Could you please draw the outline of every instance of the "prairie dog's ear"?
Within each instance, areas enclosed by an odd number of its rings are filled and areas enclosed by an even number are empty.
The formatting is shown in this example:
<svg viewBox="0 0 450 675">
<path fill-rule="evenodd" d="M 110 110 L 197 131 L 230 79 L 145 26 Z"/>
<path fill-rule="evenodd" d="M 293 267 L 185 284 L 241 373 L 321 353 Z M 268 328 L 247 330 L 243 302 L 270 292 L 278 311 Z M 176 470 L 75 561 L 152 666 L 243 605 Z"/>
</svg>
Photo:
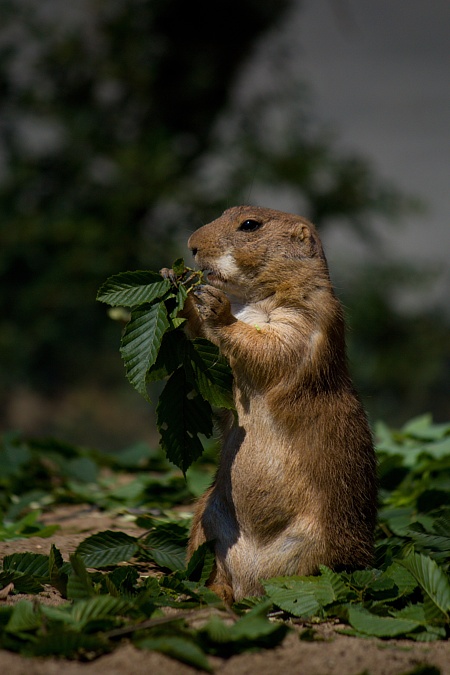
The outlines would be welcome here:
<svg viewBox="0 0 450 675">
<path fill-rule="evenodd" d="M 314 228 L 306 223 L 299 223 L 292 229 L 290 240 L 291 240 L 290 255 L 293 257 L 303 258 L 305 257 L 309 258 L 316 257 L 323 258 L 324 256 L 322 246 L 319 238 Z"/>
</svg>

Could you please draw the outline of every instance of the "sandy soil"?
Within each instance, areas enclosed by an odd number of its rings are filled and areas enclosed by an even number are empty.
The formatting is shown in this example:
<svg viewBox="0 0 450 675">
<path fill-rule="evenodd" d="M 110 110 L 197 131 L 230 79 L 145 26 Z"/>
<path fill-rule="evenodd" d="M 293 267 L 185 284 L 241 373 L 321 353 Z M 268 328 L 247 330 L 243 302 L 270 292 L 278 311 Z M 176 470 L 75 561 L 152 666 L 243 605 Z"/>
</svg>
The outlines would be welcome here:
<svg viewBox="0 0 450 675">
<path fill-rule="evenodd" d="M 279 647 L 272 650 L 243 654 L 227 659 L 209 658 L 217 674 L 224 675 L 271 675 L 278 673 L 292 675 L 407 675 L 420 666 L 432 666 L 443 675 L 450 675 L 450 641 L 420 644 L 402 640 L 383 641 L 376 639 L 359 639 L 337 634 L 334 626 L 325 625 L 320 628 L 320 640 L 312 642 L 299 640 L 300 627 L 296 626 Z M 1 672 L 10 675 L 59 675 L 63 669 L 65 675 L 95 675 L 102 672 L 111 675 L 178 675 L 201 672 L 154 652 L 142 652 L 125 641 L 117 650 L 90 663 L 69 662 L 51 658 L 26 658 L 0 649 Z M 48 554 L 52 542 L 60 549 L 65 559 L 75 550 L 78 544 L 90 534 L 107 529 L 124 531 L 134 535 L 136 531 L 131 523 L 122 518 L 102 513 L 87 507 L 67 506 L 59 507 L 46 517 L 47 523 L 59 523 L 61 527 L 58 533 L 48 539 L 35 538 L 0 543 L 0 558 L 14 552 L 32 551 Z M 58 604 L 61 600 L 57 592 L 50 590 L 39 596 L 43 602 Z M 16 595 L 0 601 L 5 604 L 15 602 L 26 596 Z"/>
</svg>

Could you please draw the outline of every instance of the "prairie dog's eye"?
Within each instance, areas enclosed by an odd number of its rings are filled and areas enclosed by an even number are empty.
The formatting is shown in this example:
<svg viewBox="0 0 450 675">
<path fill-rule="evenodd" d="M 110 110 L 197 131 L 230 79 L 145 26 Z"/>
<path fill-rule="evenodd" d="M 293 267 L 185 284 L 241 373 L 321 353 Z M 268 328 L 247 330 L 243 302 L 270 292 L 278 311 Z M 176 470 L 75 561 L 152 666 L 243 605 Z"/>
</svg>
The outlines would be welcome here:
<svg viewBox="0 0 450 675">
<path fill-rule="evenodd" d="M 237 231 L 253 232 L 259 229 L 262 225 L 262 223 L 253 219 L 248 219 L 244 221 L 243 221 L 239 227 Z"/>
</svg>

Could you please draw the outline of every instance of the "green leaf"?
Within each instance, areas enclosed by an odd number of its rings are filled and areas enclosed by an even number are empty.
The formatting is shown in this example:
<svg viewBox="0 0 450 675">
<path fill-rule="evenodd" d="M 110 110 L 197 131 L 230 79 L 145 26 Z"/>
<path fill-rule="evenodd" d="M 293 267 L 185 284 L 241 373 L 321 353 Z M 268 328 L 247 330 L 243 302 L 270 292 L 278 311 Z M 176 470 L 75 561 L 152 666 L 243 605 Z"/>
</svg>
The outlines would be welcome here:
<svg viewBox="0 0 450 675">
<path fill-rule="evenodd" d="M 395 561 L 385 570 L 385 575 L 391 578 L 397 586 L 400 596 L 411 594 L 417 586 L 417 582 L 415 578 L 403 565 Z"/>
<path fill-rule="evenodd" d="M 211 486 L 212 480 L 211 470 L 206 470 L 201 466 L 191 466 L 186 474 L 186 479 L 187 487 L 194 497 L 199 497 Z"/>
<path fill-rule="evenodd" d="M 336 597 L 330 581 L 323 577 L 304 577 L 293 576 L 289 577 L 280 577 L 261 582 L 267 594 L 271 599 L 273 603 L 285 611 L 300 617 L 308 617 L 316 614 L 325 606 L 336 600 Z"/>
<path fill-rule="evenodd" d="M 183 331 L 178 330 L 175 330 L 164 333 L 156 360 L 147 373 L 147 382 L 161 380 L 170 375 L 182 365 L 184 358 L 184 354 L 189 347 L 189 341 Z"/>
<path fill-rule="evenodd" d="M 42 619 L 39 611 L 37 611 L 33 603 L 26 600 L 20 600 L 15 606 L 8 622 L 5 627 L 5 631 L 12 633 L 19 633 L 36 629 L 41 625 Z"/>
<path fill-rule="evenodd" d="M 424 431 L 428 430 L 432 424 L 432 418 L 431 414 L 427 413 L 409 420 L 403 427 L 402 432 L 403 434 L 415 436 L 417 437 L 417 434 L 420 434 L 419 437 L 420 438 Z"/>
<path fill-rule="evenodd" d="M 427 621 L 423 604 L 416 604 L 412 605 L 410 604 L 405 607 L 395 612 L 395 618 L 403 618 L 415 621 L 424 625 L 428 622 Z"/>
<path fill-rule="evenodd" d="M 186 380 L 186 376 L 183 370 L 179 368 L 170 378 L 161 394 L 157 408 L 157 422 L 161 437 L 161 445 L 166 453 L 168 459 L 175 464 L 185 473 L 192 463 L 202 455 L 203 448 L 197 434 L 204 434 L 209 437 L 212 433 L 212 412 L 209 403 L 197 394 L 192 392 L 192 385 Z"/>
<path fill-rule="evenodd" d="M 122 598 L 112 597 L 109 595 L 103 595 L 79 601 L 73 605 L 71 614 L 75 624 L 78 629 L 84 628 L 88 623 L 109 617 L 114 619 L 121 615 L 126 615 L 132 606 L 128 600 Z"/>
<path fill-rule="evenodd" d="M 210 642 L 221 644 L 232 642 L 231 631 L 231 626 L 223 621 L 218 615 L 212 615 L 208 621 L 202 629 L 202 633 L 206 633 Z"/>
<path fill-rule="evenodd" d="M 357 570 L 352 573 L 349 580 L 350 585 L 360 589 L 364 590 L 368 588 L 381 577 L 382 573 L 380 570 L 376 569 L 369 570 Z"/>
<path fill-rule="evenodd" d="M 432 422 L 432 416 L 429 414 L 425 414 L 412 419 L 406 423 L 402 429 L 403 433 L 416 439 L 430 441 L 437 441 L 450 434 L 450 423 L 434 424 Z"/>
<path fill-rule="evenodd" d="M 134 644 L 141 649 L 154 650 L 164 654 L 196 668 L 209 672 L 213 671 L 204 653 L 198 645 L 192 641 L 186 638 L 168 635 L 169 636 L 151 637 L 146 637 L 135 640 Z"/>
<path fill-rule="evenodd" d="M 65 475 L 74 480 L 87 483 L 93 483 L 97 481 L 98 477 L 98 464 L 94 460 L 87 457 L 79 457 L 69 460 L 65 464 Z"/>
<path fill-rule="evenodd" d="M 27 653 L 36 656 L 60 656 L 68 658 L 89 654 L 91 657 L 95 654 L 99 654 L 107 652 L 111 650 L 111 646 L 105 638 L 99 633 L 95 635 L 88 635 L 81 633 L 69 628 L 62 629 L 59 625 L 54 631 L 39 637 L 39 640 L 28 647 Z"/>
<path fill-rule="evenodd" d="M 210 577 L 215 565 L 215 558 L 214 547 L 211 542 L 205 542 L 196 549 L 190 559 L 186 571 L 186 578 L 190 580 L 194 580 L 201 584 L 205 585 Z"/>
<path fill-rule="evenodd" d="M 149 308 L 134 311 L 122 337 L 120 351 L 125 364 L 127 378 L 137 391 L 149 401 L 146 385 L 147 373 L 156 360 L 161 343 L 163 335 L 169 326 L 165 304 L 161 302 L 154 305 Z"/>
<path fill-rule="evenodd" d="M 450 582 L 448 577 L 443 570 L 439 568 L 435 561 L 428 557 L 420 554 L 412 553 L 409 556 L 399 561 L 415 578 L 422 589 L 428 596 L 437 609 L 448 618 L 450 610 Z"/>
<path fill-rule="evenodd" d="M 320 609 L 320 605 L 311 591 L 302 593 L 298 587 L 288 584 L 282 586 L 278 584 L 263 582 L 264 589 L 275 605 L 281 609 L 295 616 L 302 617 L 309 617 L 318 613 Z"/>
<path fill-rule="evenodd" d="M 117 567 L 106 577 L 106 581 L 109 582 L 109 590 L 112 586 L 116 590 L 112 593 L 110 589 L 109 592 L 117 596 L 121 593 L 129 594 L 133 594 L 135 591 L 136 584 L 139 578 L 139 571 L 134 567 L 126 566 L 124 567 Z"/>
<path fill-rule="evenodd" d="M 251 642 L 258 641 L 275 632 L 279 629 L 280 625 L 272 622 L 267 618 L 267 614 L 272 606 L 272 600 L 265 600 L 258 604 L 231 626 L 230 633 L 232 640 L 247 641 Z"/>
<path fill-rule="evenodd" d="M 450 507 L 447 507 L 446 510 L 442 509 L 440 511 L 440 516 L 435 519 L 433 525 L 433 529 L 436 534 L 448 537 L 450 532 Z"/>
<path fill-rule="evenodd" d="M 188 355 L 189 363 L 185 362 L 185 367 L 191 368 L 193 377 L 192 382 L 199 393 L 213 406 L 229 408 L 234 410 L 234 402 L 232 392 L 232 373 L 228 362 L 221 356 L 217 347 L 207 340 L 201 339 L 197 339 L 191 343 L 191 348 Z"/>
<path fill-rule="evenodd" d="M 173 320 L 175 328 L 186 320 L 182 318 L 178 318 L 178 314 L 183 308 L 188 294 L 186 289 L 181 283 L 177 290 L 176 297 L 176 306 L 170 316 Z"/>
<path fill-rule="evenodd" d="M 218 653 L 224 656 L 228 656 L 232 653 L 238 653 L 257 646 L 264 647 L 274 646 L 282 640 L 288 630 L 287 624 L 269 621 L 266 614 L 272 606 L 271 600 L 262 600 L 236 622 L 230 626 L 217 616 L 212 616 L 205 626 L 201 629 L 201 633 L 214 647 L 213 653 Z"/>
<path fill-rule="evenodd" d="M 442 536 L 429 534 L 415 531 L 411 528 L 406 532 L 417 545 L 417 548 L 426 549 L 430 551 L 442 552 L 444 555 L 443 559 L 450 559 L 450 536 Z"/>
<path fill-rule="evenodd" d="M 31 453 L 29 447 L 21 441 L 19 435 L 13 432 L 4 435 L 2 446 L 0 446 L 0 461 L 2 468 L 2 477 L 4 478 L 16 475 L 19 475 L 24 466 L 31 460 Z"/>
<path fill-rule="evenodd" d="M 147 271 L 132 271 L 118 274 L 110 277 L 100 288 L 97 297 L 98 301 L 114 306 L 136 307 L 145 303 L 149 303 L 158 298 L 162 298 L 171 288 L 171 283 L 168 279 L 163 279 L 159 273 Z"/>
<path fill-rule="evenodd" d="M 181 607 L 190 608 L 201 603 L 201 598 L 197 591 L 197 586 L 194 582 L 186 581 L 182 570 L 159 578 L 159 597 L 154 598 L 155 604 L 164 607 Z M 214 598 L 213 602 L 217 602 L 217 597 L 214 593 Z M 183 596 L 187 596 L 187 599 L 183 600 Z"/>
<path fill-rule="evenodd" d="M 183 275 L 186 270 L 185 263 L 183 258 L 179 258 L 173 262 L 172 269 L 173 271 L 176 276 L 180 276 Z"/>
<path fill-rule="evenodd" d="M 121 469 L 126 469 L 131 471 L 135 471 L 144 467 L 148 466 L 149 462 L 156 459 L 157 451 L 144 441 L 139 441 L 117 453 L 112 454 L 110 457 L 114 464 Z"/>
<path fill-rule="evenodd" d="M 49 557 L 41 554 L 28 552 L 24 553 L 16 553 L 4 557 L 3 562 L 3 567 L 4 571 L 12 571 L 19 572 L 23 574 L 41 579 L 48 579 L 48 571 Z"/>
<path fill-rule="evenodd" d="M 88 573 L 81 557 L 75 554 L 70 556 L 70 560 L 72 572 L 68 577 L 67 590 L 67 598 L 77 600 L 92 597 L 96 595 L 91 578 Z"/>
<path fill-rule="evenodd" d="M 49 581 L 48 572 L 48 556 L 28 552 L 26 553 L 17 553 L 7 556 L 3 559 L 3 570 L 0 574 L 0 585 L 5 586 L 9 583 L 14 583 L 15 591 L 25 593 L 40 593 L 43 589 L 41 584 Z"/>
<path fill-rule="evenodd" d="M 35 577 L 15 571 L 8 572 L 0 572 L 0 588 L 3 588 L 13 582 L 15 591 L 20 593 L 35 594 L 42 591 L 43 587 L 39 581 Z"/>
<path fill-rule="evenodd" d="M 356 605 L 348 607 L 348 619 L 353 628 L 362 633 L 378 637 L 393 637 L 410 633 L 420 627 L 420 622 L 408 619 L 380 616 L 373 614 L 361 606 Z"/>
<path fill-rule="evenodd" d="M 335 572 L 329 568 L 325 566 L 320 566 L 320 571 L 323 578 L 328 582 L 332 589 L 334 595 L 334 599 L 338 601 L 346 600 L 351 592 L 343 577 L 343 575 Z"/>
<path fill-rule="evenodd" d="M 64 563 L 61 553 L 54 544 L 52 544 L 49 559 L 49 576 L 51 585 L 57 589 L 61 594 L 63 598 L 67 597 L 67 587 L 68 575 L 61 570 Z"/>
<path fill-rule="evenodd" d="M 186 551 L 185 546 L 181 546 L 174 542 L 170 529 L 159 528 L 150 534 L 145 540 L 145 549 L 148 554 L 154 561 L 158 565 L 169 569 L 173 571 L 183 569 L 185 565 Z"/>
<path fill-rule="evenodd" d="M 40 511 L 31 511 L 22 518 L 15 522 L 9 523 L 3 526 L 0 530 L 0 541 L 5 541 L 13 539 L 24 538 L 34 536 L 38 536 L 43 538 L 51 536 L 59 529 L 59 525 L 44 526 L 37 522 L 40 515 L 41 515 Z"/>
<path fill-rule="evenodd" d="M 76 550 L 76 555 L 82 559 L 86 567 L 100 568 L 105 567 L 129 560 L 136 554 L 139 549 L 137 539 L 122 532 L 115 532 L 108 530 L 92 535 L 79 544 Z"/>
</svg>

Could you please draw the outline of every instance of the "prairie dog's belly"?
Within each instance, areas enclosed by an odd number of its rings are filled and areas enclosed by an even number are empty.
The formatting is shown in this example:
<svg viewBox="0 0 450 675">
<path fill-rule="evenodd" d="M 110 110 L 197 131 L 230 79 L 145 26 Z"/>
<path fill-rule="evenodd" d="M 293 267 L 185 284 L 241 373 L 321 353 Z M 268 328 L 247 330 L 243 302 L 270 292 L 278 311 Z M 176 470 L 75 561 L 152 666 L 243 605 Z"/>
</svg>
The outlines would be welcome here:
<svg viewBox="0 0 450 675">
<path fill-rule="evenodd" d="M 284 540 L 289 541 L 292 535 L 297 542 L 299 536 L 304 537 L 309 530 L 317 529 L 321 516 L 320 498 L 301 466 L 297 455 L 292 452 L 292 441 L 287 439 L 283 441 L 276 429 L 271 427 L 269 416 L 260 411 L 257 419 L 240 427 L 234 427 L 224 441 L 221 464 L 207 515 L 210 531 L 214 530 L 213 537 L 227 551 L 239 541 L 239 547 L 244 546 L 251 558 L 250 549 L 259 555 L 275 541 L 275 551 L 285 548 Z"/>
<path fill-rule="evenodd" d="M 246 596 L 256 595 L 262 593 L 261 580 L 281 575 L 286 576 L 297 574 L 309 575 L 317 572 L 317 555 L 321 550 L 325 556 L 326 542 L 319 519 L 313 514 L 298 515 L 290 519 L 275 534 L 263 541 L 260 536 L 261 523 L 253 523 L 258 529 L 241 525 L 233 506 L 224 501 L 223 496 L 215 492 L 209 502 L 203 517 L 207 538 L 215 540 L 216 555 L 232 585 L 235 599 L 239 600 Z M 272 503 L 271 515 L 277 512 L 277 505 Z"/>
</svg>

